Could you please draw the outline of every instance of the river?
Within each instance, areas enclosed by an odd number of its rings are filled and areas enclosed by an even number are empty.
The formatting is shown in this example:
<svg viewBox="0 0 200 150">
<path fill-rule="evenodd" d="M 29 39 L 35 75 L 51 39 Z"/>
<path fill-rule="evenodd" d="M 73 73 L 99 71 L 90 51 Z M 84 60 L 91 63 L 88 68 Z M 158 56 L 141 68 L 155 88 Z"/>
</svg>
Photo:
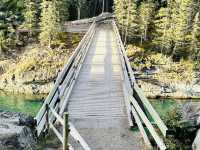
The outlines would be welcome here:
<svg viewBox="0 0 200 150">
<path fill-rule="evenodd" d="M 33 116 L 35 116 L 40 108 L 42 104 L 42 100 L 43 96 L 38 96 L 18 95 L 14 95 L 10 93 L 6 93 L 0 92 L 0 110 L 4 110 L 14 112 L 20 112 Z"/>
<path fill-rule="evenodd" d="M 42 100 L 44 96 L 31 96 L 17 95 L 2 93 L 0 91 L 0 110 L 3 110 L 15 112 L 20 112 L 33 116 L 35 116 L 39 110 L 42 105 L 43 101 Z M 155 109 L 159 114 L 161 117 L 162 118 L 164 116 L 174 107 L 178 105 L 182 105 L 187 102 L 192 101 L 190 100 L 182 100 L 164 99 L 154 99 L 149 101 L 151 102 L 151 103 Z M 42 149 L 48 145 L 50 147 L 55 147 L 56 145 L 56 149 L 60 146 L 59 141 L 58 142 L 57 138 L 51 138 L 55 136 L 48 136 L 47 141 L 42 140 L 38 146 L 39 149 Z M 53 142 L 53 146 L 52 144 Z"/>
<path fill-rule="evenodd" d="M 2 110 L 6 110 L 14 112 L 21 112 L 30 115 L 35 116 L 40 108 L 42 104 L 42 100 L 44 96 L 31 96 L 19 95 L 15 95 L 8 93 L 2 93 L 1 91 L 0 96 L 0 109 Z M 154 99 L 149 101 L 151 102 L 151 103 L 157 112 L 162 116 L 163 116 L 173 108 L 173 107 L 178 105 L 182 105 L 187 102 L 192 101 L 190 100 L 183 100 L 165 99 L 160 100 L 158 99 Z"/>
</svg>

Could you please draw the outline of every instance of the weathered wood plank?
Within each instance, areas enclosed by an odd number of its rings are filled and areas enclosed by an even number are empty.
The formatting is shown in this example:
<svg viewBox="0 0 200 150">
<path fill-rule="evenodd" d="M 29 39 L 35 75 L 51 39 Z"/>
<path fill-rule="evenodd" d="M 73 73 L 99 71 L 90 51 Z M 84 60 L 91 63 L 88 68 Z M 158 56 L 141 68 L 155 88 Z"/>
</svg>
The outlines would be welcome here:
<svg viewBox="0 0 200 150">
<path fill-rule="evenodd" d="M 91 150 L 87 143 L 85 141 L 81 136 L 72 123 L 69 122 L 70 131 L 70 135 L 77 141 L 81 144 L 84 149 L 85 150 Z"/>
<path fill-rule="evenodd" d="M 135 109 L 138 113 L 138 114 L 142 120 L 145 124 L 149 131 L 153 137 L 158 146 L 161 150 L 165 150 L 166 148 L 165 143 L 164 145 L 163 139 L 160 138 L 158 134 L 155 130 L 151 123 L 148 119 L 144 112 L 143 111 L 140 107 L 136 100 L 131 96 L 130 95 L 130 100 L 133 105 Z"/>
<path fill-rule="evenodd" d="M 150 142 L 145 130 L 139 117 L 134 107 L 132 105 L 132 109 L 131 107 L 132 111 L 132 113 L 134 117 L 139 129 L 142 136 L 144 140 L 144 142 L 147 148 L 149 149 L 153 149 L 153 148 Z"/>
<path fill-rule="evenodd" d="M 138 95 L 145 106 L 146 108 L 149 112 L 154 121 L 157 125 L 164 136 L 165 138 L 166 136 L 166 132 L 168 129 L 164 123 L 161 119 L 157 112 L 155 110 L 152 106 L 151 104 L 147 99 L 141 90 L 136 83 L 135 85 L 134 83 L 134 90 Z"/>
<path fill-rule="evenodd" d="M 56 118 L 56 120 L 58 120 L 64 127 L 64 122 L 63 118 L 59 115 L 58 114 L 54 109 L 50 107 L 50 110 L 52 113 Z"/>
<path fill-rule="evenodd" d="M 60 132 L 56 129 L 52 123 L 49 123 L 50 127 L 56 135 L 60 141 L 62 144 L 63 142 L 63 138 Z"/>
</svg>

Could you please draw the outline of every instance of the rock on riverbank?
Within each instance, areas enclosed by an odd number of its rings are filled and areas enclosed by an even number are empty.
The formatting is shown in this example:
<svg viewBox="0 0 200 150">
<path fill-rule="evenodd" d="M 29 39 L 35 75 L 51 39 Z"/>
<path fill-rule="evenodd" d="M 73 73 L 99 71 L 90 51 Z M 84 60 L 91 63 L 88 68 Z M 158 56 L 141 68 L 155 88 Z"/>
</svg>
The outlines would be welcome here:
<svg viewBox="0 0 200 150">
<path fill-rule="evenodd" d="M 0 110 L 0 150 L 32 150 L 35 148 L 36 142 L 36 137 L 34 131 L 34 120 L 32 117 L 24 115 L 25 114 L 19 113 L 14 113 Z"/>
<path fill-rule="evenodd" d="M 176 83 L 164 83 L 157 81 L 148 79 L 144 79 L 142 80 L 138 80 L 137 79 L 138 83 L 146 96 L 149 98 L 170 98 L 181 99 L 196 98 L 200 98 L 200 85 L 199 83 L 193 84 L 187 84 L 182 82 L 182 83 L 177 81 Z"/>
<path fill-rule="evenodd" d="M 184 120 L 186 120 L 190 122 L 191 123 L 196 126 L 200 125 L 200 102 L 189 102 L 191 103 L 186 103 L 183 108 L 183 114 Z M 192 146 L 193 148 L 193 150 L 199 150 L 200 148 L 200 130 L 198 130 L 197 134 Z"/>
</svg>

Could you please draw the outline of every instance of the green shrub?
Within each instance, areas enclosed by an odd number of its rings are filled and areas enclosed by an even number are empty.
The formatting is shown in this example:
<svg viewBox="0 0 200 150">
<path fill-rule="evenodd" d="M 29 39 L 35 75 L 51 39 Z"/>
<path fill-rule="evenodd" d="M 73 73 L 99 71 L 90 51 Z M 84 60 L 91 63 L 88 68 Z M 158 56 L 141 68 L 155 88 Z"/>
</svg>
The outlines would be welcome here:
<svg viewBox="0 0 200 150">
<path fill-rule="evenodd" d="M 168 128 L 169 129 L 174 131 L 174 134 L 168 135 L 166 139 L 165 138 L 165 143 L 168 149 L 169 150 L 187 150 L 191 149 L 191 147 L 193 140 L 193 136 L 195 132 L 192 132 L 195 130 L 191 130 L 191 126 L 189 122 L 183 122 L 182 114 L 181 112 L 181 108 L 180 106 L 176 106 L 169 112 L 167 114 L 163 119 Z"/>
</svg>

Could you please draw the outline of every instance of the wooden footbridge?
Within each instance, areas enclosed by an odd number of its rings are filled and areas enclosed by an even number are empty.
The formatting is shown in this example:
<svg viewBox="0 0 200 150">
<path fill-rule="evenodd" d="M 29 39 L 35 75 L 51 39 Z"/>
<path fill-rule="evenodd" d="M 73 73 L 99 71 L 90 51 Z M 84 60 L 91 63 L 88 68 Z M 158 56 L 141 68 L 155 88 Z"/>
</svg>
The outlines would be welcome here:
<svg viewBox="0 0 200 150">
<path fill-rule="evenodd" d="M 163 140 L 166 136 L 168 129 L 158 115 L 137 84 L 134 77 L 134 73 L 131 68 L 129 61 L 126 55 L 125 49 L 121 40 L 119 32 L 114 19 L 113 19 L 103 17 L 94 19 L 93 22 L 85 35 L 63 69 L 59 74 L 53 88 L 46 99 L 36 117 L 37 124 L 36 128 L 38 136 L 39 136 L 48 131 L 48 129 L 52 129 L 63 145 L 63 150 L 71 149 L 80 150 L 78 149 L 93 150 L 139 150 L 145 147 L 151 149 L 152 147 L 152 143 L 162 150 L 166 149 L 166 147 Z M 140 131 L 140 136 L 129 129 L 130 127 L 137 125 Z M 141 139 L 138 137 L 143 137 L 143 143 L 141 146 Z M 61 124 L 62 126 L 57 128 L 56 124 Z M 148 139 L 152 137 L 153 141 Z"/>
</svg>

